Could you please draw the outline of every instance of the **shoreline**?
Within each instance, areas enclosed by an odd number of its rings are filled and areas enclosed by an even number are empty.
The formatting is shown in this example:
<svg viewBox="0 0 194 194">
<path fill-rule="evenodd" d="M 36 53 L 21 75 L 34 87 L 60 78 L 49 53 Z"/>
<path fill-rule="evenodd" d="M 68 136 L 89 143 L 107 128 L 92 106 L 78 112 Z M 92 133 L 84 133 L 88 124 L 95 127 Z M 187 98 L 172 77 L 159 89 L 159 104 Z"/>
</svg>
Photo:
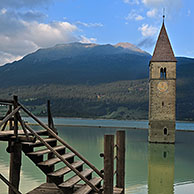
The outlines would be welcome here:
<svg viewBox="0 0 194 194">
<path fill-rule="evenodd" d="M 139 119 L 131 120 L 123 119 L 119 119 L 103 118 L 93 118 L 77 117 L 70 117 L 56 116 L 57 117 L 53 117 L 53 119 L 70 119 L 85 120 L 105 120 L 120 121 L 142 121 L 144 122 L 149 120 L 147 119 L 148 120 L 144 119 Z M 183 122 L 190 123 L 194 123 L 194 120 L 176 120 L 176 122 Z M 39 118 L 47 118 L 47 116 L 36 116 Z M 23 116 L 25 117 L 23 118 L 29 118 L 27 117 Z"/>
<path fill-rule="evenodd" d="M 101 126 L 85 125 L 72 125 L 68 124 L 70 125 L 64 124 L 55 124 L 55 126 L 68 127 L 76 127 L 91 128 L 100 128 L 98 129 L 103 128 L 108 128 L 117 129 L 121 129 L 136 130 L 148 130 L 148 128 L 144 128 L 132 127 L 123 127 L 107 126 Z M 182 129 L 176 129 L 177 132 L 194 132 L 194 130 Z M 38 124 L 32 123 L 27 123 L 30 125 L 34 126 L 38 126 Z"/>
</svg>

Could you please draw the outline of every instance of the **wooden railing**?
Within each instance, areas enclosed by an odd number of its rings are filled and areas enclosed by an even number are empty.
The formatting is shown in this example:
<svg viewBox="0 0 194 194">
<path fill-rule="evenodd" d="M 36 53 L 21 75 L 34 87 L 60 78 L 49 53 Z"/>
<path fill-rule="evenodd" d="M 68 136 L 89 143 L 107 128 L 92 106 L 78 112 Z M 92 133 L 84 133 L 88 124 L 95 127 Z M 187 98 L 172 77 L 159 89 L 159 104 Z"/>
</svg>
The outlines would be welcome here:
<svg viewBox="0 0 194 194">
<path fill-rule="evenodd" d="M 47 106 L 48 114 L 48 126 L 41 121 L 25 107 L 25 106 L 18 102 L 17 96 L 14 96 L 13 100 L 0 100 L 0 104 L 9 105 L 9 109 L 2 121 L 0 123 L 0 128 L 3 126 L 2 130 L 4 130 L 8 122 L 10 122 L 10 129 L 14 129 L 14 135 L 16 143 L 20 137 L 18 137 L 18 122 L 23 130 L 26 137 L 25 140 L 28 141 L 35 141 L 36 138 L 41 142 L 57 157 L 77 175 L 88 185 L 96 192 L 99 193 L 102 191 L 92 184 L 75 168 L 56 151 L 46 142 L 39 136 L 37 132 L 32 129 L 28 124 L 23 121 L 20 115 L 19 111 L 23 110 L 28 116 L 32 118 L 42 127 L 47 131 L 49 135 L 53 137 L 72 152 L 79 158 L 83 161 L 99 176 L 104 180 L 103 191 L 106 194 L 113 194 L 114 182 L 114 175 L 116 175 L 116 183 L 115 188 L 122 188 L 123 190 L 122 194 L 124 194 L 125 190 L 125 135 L 125 131 L 116 131 L 116 145 L 114 142 L 114 135 L 104 135 L 104 153 L 100 155 L 104 157 L 104 166 L 103 173 L 100 171 L 86 159 L 73 148 L 57 135 L 57 132 L 54 126 L 50 110 L 50 102 L 48 102 L 48 108 Z M 116 160 L 116 170 L 114 170 L 114 163 Z M 14 126 L 11 125 L 14 120 Z M 33 137 L 28 135 L 33 135 L 34 139 Z"/>
<path fill-rule="evenodd" d="M 53 154 L 57 157 L 77 175 L 88 185 L 96 192 L 99 193 L 100 191 L 98 188 L 88 181 L 88 179 L 86 178 L 75 168 L 66 160 L 56 151 L 42 138 L 28 125 L 24 122 L 23 121 L 20 115 L 19 110 L 23 110 L 26 114 L 32 118 L 42 127 L 47 130 L 48 134 L 53 137 L 57 139 L 58 141 L 72 152 L 79 158 L 83 161 L 96 173 L 102 178 L 104 177 L 102 173 L 93 165 L 86 159 L 73 148 L 68 144 L 61 138 L 58 136 L 56 130 L 54 130 L 54 126 L 53 122 L 50 117 L 49 123 L 52 128 L 52 129 L 45 124 L 41 121 L 24 106 L 20 103 L 19 104 L 18 100 L 17 96 L 14 96 L 14 100 L 12 101 L 0 101 L 0 105 L 2 103 L 11 103 L 14 108 L 12 112 L 7 114 L 3 119 L 0 124 L 0 127 L 7 124 L 7 120 L 8 121 L 14 117 L 14 136 L 17 142 L 18 138 L 18 123 L 19 121 L 26 137 L 26 140 L 29 141 L 29 131 L 36 138 L 45 145 L 48 149 L 52 151 Z"/>
</svg>

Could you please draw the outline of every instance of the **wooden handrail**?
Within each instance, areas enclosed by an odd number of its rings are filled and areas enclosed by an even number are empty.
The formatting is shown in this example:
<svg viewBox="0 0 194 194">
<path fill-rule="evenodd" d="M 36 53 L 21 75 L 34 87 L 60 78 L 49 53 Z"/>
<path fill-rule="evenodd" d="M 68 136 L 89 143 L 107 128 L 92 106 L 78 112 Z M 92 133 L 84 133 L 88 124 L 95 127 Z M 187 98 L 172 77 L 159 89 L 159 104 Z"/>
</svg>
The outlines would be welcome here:
<svg viewBox="0 0 194 194">
<path fill-rule="evenodd" d="M 91 183 L 90 183 L 88 179 L 86 178 L 75 168 L 67 161 L 55 150 L 46 142 L 30 127 L 25 123 L 24 122 L 25 127 L 38 139 L 50 150 L 63 162 L 74 172 L 88 185 L 96 192 L 98 193 L 99 191 L 99 189 Z"/>
<path fill-rule="evenodd" d="M 19 192 L 7 179 L 1 174 L 0 175 L 0 179 L 12 189 L 13 192 L 14 190 L 14 193 L 19 194 L 23 194 Z"/>
<path fill-rule="evenodd" d="M 14 114 L 18 112 L 21 107 L 22 106 L 19 106 L 16 108 L 9 114 L 4 118 L 0 124 L 0 127 L 11 118 Z"/>
<path fill-rule="evenodd" d="M 13 100 L 10 100 L 0 99 L 0 104 L 5 104 L 3 103 L 9 104 L 13 104 Z"/>
<path fill-rule="evenodd" d="M 104 178 L 103 174 L 93 165 L 86 159 L 73 148 L 69 145 L 61 138 L 57 135 L 56 136 L 55 132 L 42 122 L 34 115 L 29 111 L 21 104 L 19 102 L 19 107 L 20 105 L 22 109 L 31 117 L 44 128 L 48 131 L 48 133 L 54 137 L 66 147 L 74 153 L 91 168 L 102 178 Z"/>
<path fill-rule="evenodd" d="M 27 130 L 26 129 L 23 121 L 19 113 L 18 114 L 18 119 L 20 123 L 25 134 L 27 138 L 28 139 L 29 139 L 29 135 Z"/>
</svg>

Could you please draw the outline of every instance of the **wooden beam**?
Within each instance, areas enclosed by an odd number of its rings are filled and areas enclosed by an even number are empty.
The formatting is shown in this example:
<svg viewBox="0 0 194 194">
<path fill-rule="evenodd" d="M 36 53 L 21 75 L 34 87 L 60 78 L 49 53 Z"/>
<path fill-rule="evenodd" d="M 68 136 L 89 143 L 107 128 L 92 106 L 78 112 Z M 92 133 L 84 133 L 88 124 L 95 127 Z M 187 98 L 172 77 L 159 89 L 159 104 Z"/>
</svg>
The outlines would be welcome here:
<svg viewBox="0 0 194 194">
<path fill-rule="evenodd" d="M 9 120 L 5 122 L 3 127 L 2 130 L 3 132 L 6 128 L 7 124 Z M 8 110 L 5 116 L 5 117 L 11 113 L 10 110 Z"/>
<path fill-rule="evenodd" d="M 0 104 L 6 103 L 9 104 L 13 104 L 13 100 L 0 99 Z"/>
<path fill-rule="evenodd" d="M 116 187 L 121 188 L 123 188 L 123 193 L 121 194 L 124 194 L 125 190 L 125 131 L 117 131 L 116 134 L 116 141 L 117 151 L 116 156 L 117 154 L 116 172 Z"/>
<path fill-rule="evenodd" d="M 23 121 L 19 113 L 18 114 L 17 116 L 20 123 L 25 134 L 28 140 L 29 136 L 28 131 L 26 129 Z"/>
<path fill-rule="evenodd" d="M 17 138 L 18 134 L 18 118 L 17 111 L 14 115 L 14 134 Z M 15 110 L 18 106 L 18 97 L 17 96 L 13 96 L 14 104 L 14 108 Z"/>
<path fill-rule="evenodd" d="M 12 120 L 11 118 L 9 121 L 9 129 L 12 130 L 13 129 Z M 12 110 L 12 105 L 9 105 L 9 111 L 11 114 Z"/>
<path fill-rule="evenodd" d="M 104 193 L 107 194 L 113 194 L 113 190 L 114 170 L 114 135 L 105 135 L 104 138 L 104 189 Z"/>
<path fill-rule="evenodd" d="M 34 137 L 18 136 L 17 139 L 15 136 L 11 136 L 10 139 L 14 141 L 18 140 L 18 142 L 35 142 L 36 140 L 36 138 Z"/>
<path fill-rule="evenodd" d="M 6 122 L 17 112 L 18 112 L 21 107 L 22 106 L 18 106 L 17 108 L 13 110 L 10 114 L 5 117 L 0 124 L 0 127 Z"/>
</svg>

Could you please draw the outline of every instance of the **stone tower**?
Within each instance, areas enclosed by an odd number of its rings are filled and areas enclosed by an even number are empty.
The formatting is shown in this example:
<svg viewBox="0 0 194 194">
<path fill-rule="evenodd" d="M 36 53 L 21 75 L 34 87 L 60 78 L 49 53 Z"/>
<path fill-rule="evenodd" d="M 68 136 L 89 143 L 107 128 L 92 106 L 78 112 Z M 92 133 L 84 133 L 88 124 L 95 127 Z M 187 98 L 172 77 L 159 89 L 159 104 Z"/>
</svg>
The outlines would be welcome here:
<svg viewBox="0 0 194 194">
<path fill-rule="evenodd" d="M 152 58 L 149 65 L 149 125 L 149 136 L 148 138 L 149 142 L 162 143 L 175 143 L 175 123 L 176 119 L 175 115 L 176 93 L 176 60 L 165 28 L 164 21 L 163 22 L 161 29 L 155 48 Z"/>
</svg>

